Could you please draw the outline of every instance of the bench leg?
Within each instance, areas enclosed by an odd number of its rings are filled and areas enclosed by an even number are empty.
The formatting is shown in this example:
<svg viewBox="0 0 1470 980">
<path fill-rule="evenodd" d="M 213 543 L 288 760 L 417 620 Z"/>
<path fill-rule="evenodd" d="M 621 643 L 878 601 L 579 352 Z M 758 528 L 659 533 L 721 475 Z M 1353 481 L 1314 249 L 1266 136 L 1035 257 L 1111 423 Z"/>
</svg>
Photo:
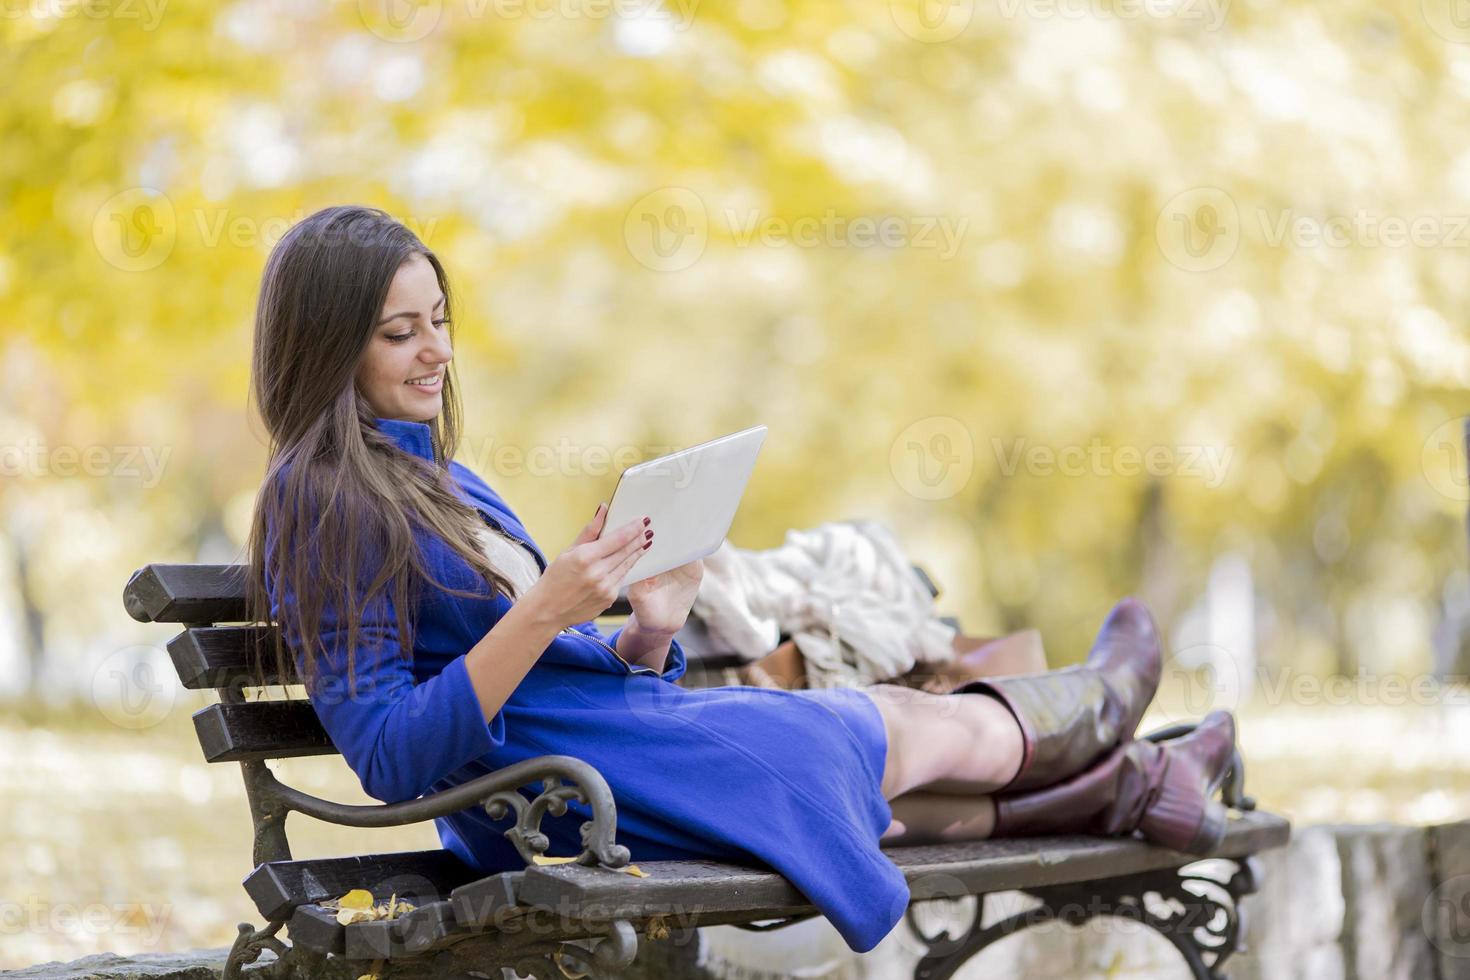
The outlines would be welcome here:
<svg viewBox="0 0 1470 980">
<path fill-rule="evenodd" d="M 1243 897 L 1256 891 L 1259 871 L 1253 859 L 1227 862 L 1234 870 L 1224 882 L 1205 875 L 1194 866 L 1082 883 L 1024 890 L 1042 904 L 984 927 L 984 895 L 967 932 L 955 938 L 946 930 L 934 935 L 924 933 L 914 921 L 911 906 L 907 922 L 928 950 L 915 969 L 915 980 L 949 980 L 968 960 L 992 944 L 1030 926 L 1056 921 L 1079 926 L 1097 917 L 1108 916 L 1136 920 L 1161 934 L 1176 948 L 1197 980 L 1221 980 L 1226 960 L 1240 948 Z"/>
<path fill-rule="evenodd" d="M 270 948 L 276 955 L 279 963 L 284 961 L 288 948 L 283 942 L 274 937 L 285 922 L 270 923 L 265 929 L 256 931 L 249 923 L 243 922 L 237 925 L 238 934 L 227 957 L 222 975 L 222 980 L 239 980 L 244 965 L 256 961 L 264 948 Z"/>
</svg>

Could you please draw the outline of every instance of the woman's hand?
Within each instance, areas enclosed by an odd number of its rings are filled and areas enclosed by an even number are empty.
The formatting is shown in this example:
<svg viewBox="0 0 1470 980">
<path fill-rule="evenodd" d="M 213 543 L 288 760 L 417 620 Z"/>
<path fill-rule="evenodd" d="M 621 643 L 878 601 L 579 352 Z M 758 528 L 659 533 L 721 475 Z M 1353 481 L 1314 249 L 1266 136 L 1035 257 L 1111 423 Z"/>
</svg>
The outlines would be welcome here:
<svg viewBox="0 0 1470 980">
<path fill-rule="evenodd" d="M 703 573 L 703 560 L 696 560 L 633 583 L 628 588 L 628 599 L 639 628 L 646 633 L 674 635 L 684 625 L 698 591 Z"/>
<path fill-rule="evenodd" d="M 599 540 L 598 536 L 605 521 L 605 505 L 600 505 L 595 516 L 581 531 L 570 546 L 548 565 L 545 571 L 518 602 L 532 604 L 540 618 L 559 628 L 591 620 L 611 606 L 618 596 L 618 586 L 624 576 L 651 543 L 651 532 L 645 533 L 645 518 L 635 519 Z"/>
</svg>

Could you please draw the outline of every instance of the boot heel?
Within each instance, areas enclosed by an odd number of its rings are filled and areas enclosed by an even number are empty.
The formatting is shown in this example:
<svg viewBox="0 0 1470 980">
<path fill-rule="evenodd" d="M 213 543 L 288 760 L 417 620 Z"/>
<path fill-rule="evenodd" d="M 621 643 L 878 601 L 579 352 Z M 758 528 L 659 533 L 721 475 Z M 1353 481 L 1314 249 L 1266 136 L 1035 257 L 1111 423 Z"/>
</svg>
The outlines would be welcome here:
<svg viewBox="0 0 1470 980">
<path fill-rule="evenodd" d="M 1169 757 L 1169 763 L 1161 779 L 1158 796 L 1146 810 L 1137 828 L 1149 839 L 1164 846 L 1189 854 L 1207 854 L 1217 849 L 1224 837 L 1227 815 L 1225 806 L 1215 795 L 1230 765 L 1230 752 L 1234 744 L 1234 719 L 1225 712 L 1212 712 L 1192 733 L 1175 744 L 1165 743 L 1163 750 Z"/>
<path fill-rule="evenodd" d="M 1186 853 L 1201 855 L 1209 854 L 1217 850 L 1223 840 L 1225 833 L 1227 816 L 1225 807 L 1220 801 L 1210 800 L 1203 815 L 1199 829 L 1189 846 L 1184 849 Z"/>
</svg>

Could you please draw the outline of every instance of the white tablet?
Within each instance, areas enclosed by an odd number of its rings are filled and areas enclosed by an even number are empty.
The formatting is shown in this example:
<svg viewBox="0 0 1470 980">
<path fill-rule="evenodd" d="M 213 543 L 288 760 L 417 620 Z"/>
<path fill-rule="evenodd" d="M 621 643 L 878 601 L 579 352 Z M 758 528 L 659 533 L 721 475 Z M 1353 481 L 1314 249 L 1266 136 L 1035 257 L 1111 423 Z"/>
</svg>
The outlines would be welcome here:
<svg viewBox="0 0 1470 980">
<path fill-rule="evenodd" d="M 620 474 L 603 527 L 603 535 L 647 514 L 654 532 L 653 543 L 626 573 L 619 588 L 714 553 L 725 539 L 768 429 L 766 425 L 758 425 L 629 467 Z"/>
</svg>

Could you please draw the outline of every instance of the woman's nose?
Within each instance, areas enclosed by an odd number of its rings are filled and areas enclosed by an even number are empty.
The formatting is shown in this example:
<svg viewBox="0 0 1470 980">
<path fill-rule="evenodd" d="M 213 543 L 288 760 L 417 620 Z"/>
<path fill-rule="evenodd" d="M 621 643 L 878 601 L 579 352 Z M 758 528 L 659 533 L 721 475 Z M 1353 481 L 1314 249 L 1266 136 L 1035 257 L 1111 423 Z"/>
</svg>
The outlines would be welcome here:
<svg viewBox="0 0 1470 980">
<path fill-rule="evenodd" d="M 448 362 L 453 356 L 452 347 L 447 333 L 440 332 L 435 338 L 433 342 L 427 350 L 434 362 Z"/>
</svg>

